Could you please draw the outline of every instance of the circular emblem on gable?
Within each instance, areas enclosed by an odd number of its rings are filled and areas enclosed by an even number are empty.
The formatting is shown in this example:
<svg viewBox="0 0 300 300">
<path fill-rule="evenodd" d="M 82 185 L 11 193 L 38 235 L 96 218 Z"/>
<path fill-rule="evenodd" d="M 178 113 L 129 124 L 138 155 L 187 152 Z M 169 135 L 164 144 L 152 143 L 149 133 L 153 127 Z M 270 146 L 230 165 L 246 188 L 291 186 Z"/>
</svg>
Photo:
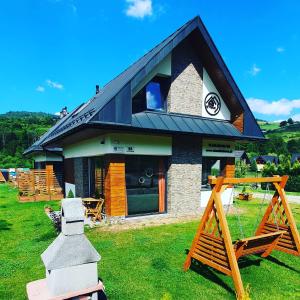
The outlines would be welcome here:
<svg viewBox="0 0 300 300">
<path fill-rule="evenodd" d="M 221 108 L 221 101 L 219 97 L 216 93 L 212 92 L 210 93 L 208 93 L 205 98 L 205 104 L 204 102 L 205 108 L 206 110 L 209 115 L 214 116 L 218 114 Z"/>
</svg>

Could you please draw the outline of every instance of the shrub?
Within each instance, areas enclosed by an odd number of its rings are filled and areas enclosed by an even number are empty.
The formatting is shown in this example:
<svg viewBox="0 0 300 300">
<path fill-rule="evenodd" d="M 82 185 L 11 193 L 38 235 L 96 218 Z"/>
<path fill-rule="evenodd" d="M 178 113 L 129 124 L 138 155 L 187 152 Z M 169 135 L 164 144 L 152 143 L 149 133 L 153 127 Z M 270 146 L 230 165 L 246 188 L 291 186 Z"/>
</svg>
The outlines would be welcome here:
<svg viewBox="0 0 300 300">
<path fill-rule="evenodd" d="M 251 162 L 250 166 L 250 170 L 253 172 L 257 172 L 257 164 L 255 159 L 252 159 Z"/>
<path fill-rule="evenodd" d="M 67 195 L 67 198 L 74 198 L 74 194 L 72 190 L 70 189 Z"/>
<path fill-rule="evenodd" d="M 285 188 L 286 191 L 295 192 L 299 192 L 300 190 L 300 177 L 299 175 L 297 176 L 290 176 Z"/>
<path fill-rule="evenodd" d="M 235 175 L 235 177 L 240 178 L 245 177 L 249 168 L 247 164 L 242 160 L 240 160 L 236 162 Z"/>
<path fill-rule="evenodd" d="M 277 166 L 274 164 L 267 163 L 264 167 L 262 171 L 262 176 L 265 177 L 271 177 L 274 175 L 281 175 L 279 176 L 288 175 L 289 179 L 286 185 L 285 189 L 286 191 L 295 192 L 299 192 L 300 190 L 300 164 L 299 162 L 295 162 L 292 167 L 290 161 L 286 160 L 285 160 Z M 262 189 L 266 189 L 267 185 L 267 183 L 262 183 L 261 185 Z M 275 185 L 271 184 L 269 186 L 270 190 L 274 190 L 274 186 Z"/>
</svg>

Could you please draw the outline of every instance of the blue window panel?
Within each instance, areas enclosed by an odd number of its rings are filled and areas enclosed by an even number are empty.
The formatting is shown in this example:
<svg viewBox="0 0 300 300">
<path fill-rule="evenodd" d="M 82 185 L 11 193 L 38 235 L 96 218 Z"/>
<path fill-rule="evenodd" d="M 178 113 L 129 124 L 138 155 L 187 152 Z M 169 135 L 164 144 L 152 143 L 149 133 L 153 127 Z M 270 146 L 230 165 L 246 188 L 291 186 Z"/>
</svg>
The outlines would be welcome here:
<svg viewBox="0 0 300 300">
<path fill-rule="evenodd" d="M 154 110 L 163 110 L 163 102 L 162 100 L 160 88 L 160 84 L 155 82 L 151 82 L 147 84 L 146 89 L 146 95 L 147 109 Z"/>
</svg>

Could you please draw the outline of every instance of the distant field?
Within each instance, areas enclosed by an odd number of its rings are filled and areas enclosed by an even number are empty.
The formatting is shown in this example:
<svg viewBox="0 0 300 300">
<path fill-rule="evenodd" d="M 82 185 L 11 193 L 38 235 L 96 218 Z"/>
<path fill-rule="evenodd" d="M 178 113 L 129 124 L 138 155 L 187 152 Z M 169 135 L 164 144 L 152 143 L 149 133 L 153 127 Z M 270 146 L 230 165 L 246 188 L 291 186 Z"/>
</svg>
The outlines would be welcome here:
<svg viewBox="0 0 300 300">
<path fill-rule="evenodd" d="M 275 122 L 277 123 L 273 122 L 271 123 L 262 121 L 258 121 L 258 123 L 262 130 L 263 130 L 267 131 L 276 129 L 280 128 L 279 125 L 279 123 Z"/>
<path fill-rule="evenodd" d="M 287 141 L 291 139 L 300 138 L 300 123 L 297 123 L 295 124 L 276 129 L 268 131 L 267 134 L 268 137 L 273 136 L 280 136 L 286 141 Z"/>
<path fill-rule="evenodd" d="M 278 136 L 282 137 L 285 141 L 287 141 L 291 139 L 300 138 L 300 122 L 298 122 L 292 125 L 290 125 L 283 127 L 279 127 L 279 123 L 275 123 L 275 122 L 270 123 L 262 121 L 258 121 L 258 123 L 263 131 L 265 131 L 266 136 L 269 137 L 274 137 Z"/>
</svg>

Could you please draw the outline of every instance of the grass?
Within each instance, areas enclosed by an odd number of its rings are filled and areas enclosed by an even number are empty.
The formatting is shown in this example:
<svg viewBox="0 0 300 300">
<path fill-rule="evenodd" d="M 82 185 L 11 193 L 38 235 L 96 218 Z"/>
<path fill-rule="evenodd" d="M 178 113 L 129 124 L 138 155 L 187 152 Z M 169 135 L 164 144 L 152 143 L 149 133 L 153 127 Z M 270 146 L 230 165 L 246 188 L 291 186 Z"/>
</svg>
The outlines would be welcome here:
<svg viewBox="0 0 300 300">
<path fill-rule="evenodd" d="M 231 278 L 203 266 L 197 266 L 185 273 L 181 269 L 186 256 L 185 249 L 189 248 L 199 222 L 189 222 L 121 231 L 104 231 L 100 228 L 86 230 L 87 236 L 102 256 L 99 266 L 99 276 L 103 279 L 109 299 L 162 299 L 166 300 L 175 299 L 236 299 Z M 0 194 L 0 299 L 26 299 L 25 287 L 27 282 L 44 277 L 44 268 L 39 256 L 54 239 L 56 235 L 48 219 L 43 212 L 44 203 L 18 203 L 16 199 L 16 191 L 5 185 L 0 185 Z M 262 259 L 258 256 L 250 256 L 241 262 L 241 273 L 245 288 L 247 285 L 252 299 L 300 299 L 300 263 L 299 258 L 278 252 L 273 252 L 269 259 Z M 244 231 L 246 236 L 253 234 L 259 206 L 256 202 L 237 202 L 238 209 L 248 213 L 241 216 L 241 222 L 244 226 Z M 238 237 L 240 231 L 236 221 L 236 215 L 228 216 L 231 231 L 234 239 Z M 300 207 L 296 205 L 291 205 L 297 222 L 300 225 Z M 57 208 L 58 202 L 49 202 Z"/>
<path fill-rule="evenodd" d="M 259 121 L 258 123 L 261 129 L 267 131 L 276 129 L 280 128 L 279 125 L 279 121 L 278 123 L 276 122 L 265 122 Z"/>
<path fill-rule="evenodd" d="M 266 128 L 267 132 L 266 134 L 268 138 L 279 136 L 283 138 L 286 142 L 292 139 L 300 138 L 300 123 L 298 122 L 291 125 L 283 126 L 285 127 L 271 128 L 267 129 Z"/>
</svg>

